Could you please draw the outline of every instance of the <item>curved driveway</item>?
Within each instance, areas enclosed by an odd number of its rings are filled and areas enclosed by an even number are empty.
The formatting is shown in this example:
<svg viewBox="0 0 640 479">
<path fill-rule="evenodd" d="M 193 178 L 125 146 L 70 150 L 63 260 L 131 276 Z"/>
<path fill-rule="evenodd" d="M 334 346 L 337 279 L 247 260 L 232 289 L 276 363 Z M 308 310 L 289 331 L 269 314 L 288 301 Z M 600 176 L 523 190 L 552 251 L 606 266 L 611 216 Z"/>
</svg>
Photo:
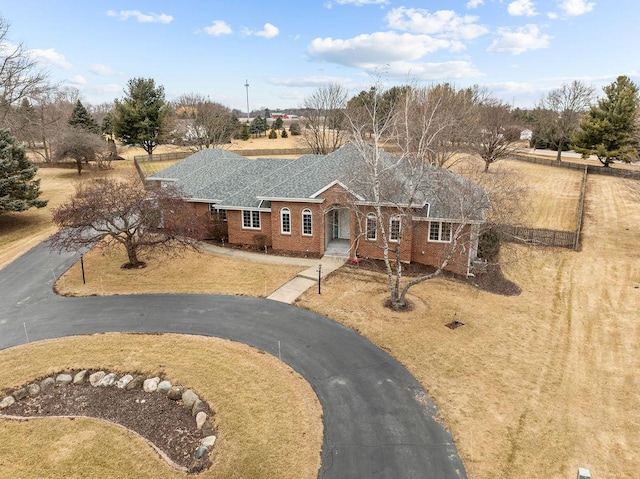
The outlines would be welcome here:
<svg viewBox="0 0 640 479">
<path fill-rule="evenodd" d="M 383 351 L 353 331 L 327 318 L 303 309 L 263 299 L 207 295 L 152 295 L 70 298 L 56 297 L 51 288 L 53 281 L 76 260 L 78 256 L 51 253 L 42 243 L 0 271 L 0 349 L 25 343 L 27 335 L 30 341 L 73 335 L 103 332 L 168 332 L 215 336 L 244 343 L 278 356 L 280 347 L 281 359 L 297 371 L 311 384 L 322 405 L 325 430 L 320 478 L 411 478 L 454 479 L 467 477 L 450 435 L 436 420 L 437 411 L 419 384 L 405 368 Z"/>
</svg>

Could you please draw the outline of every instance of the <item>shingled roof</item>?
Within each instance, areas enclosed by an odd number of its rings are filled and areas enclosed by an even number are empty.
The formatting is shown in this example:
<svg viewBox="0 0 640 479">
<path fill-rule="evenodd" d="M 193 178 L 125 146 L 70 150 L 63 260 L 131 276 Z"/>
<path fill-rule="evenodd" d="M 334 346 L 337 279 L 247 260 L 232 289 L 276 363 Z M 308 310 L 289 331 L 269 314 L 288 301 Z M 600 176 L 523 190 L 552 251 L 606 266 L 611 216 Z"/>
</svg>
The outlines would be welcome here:
<svg viewBox="0 0 640 479">
<path fill-rule="evenodd" d="M 149 179 L 164 181 L 175 181 L 193 201 L 216 203 L 222 208 L 233 209 L 268 208 L 269 200 L 310 200 L 321 199 L 322 195 L 317 193 L 338 181 L 365 202 L 373 201 L 371 183 L 365 175 L 358 175 L 357 171 L 365 171 L 361 148 L 353 144 L 348 144 L 327 155 L 304 155 L 295 160 L 262 158 L 251 160 L 225 150 L 215 149 L 203 150 L 168 168 L 159 172 Z M 479 186 L 448 170 L 424 164 L 423 174 L 418 178 L 409 177 L 401 168 L 388 168 L 389 193 L 385 199 L 387 203 L 399 204 L 406 203 L 405 186 L 412 182 L 417 186 L 417 192 L 410 207 L 421 208 L 428 204 L 428 215 L 432 218 L 449 219 L 461 218 L 459 206 L 468 202 L 475 212 L 463 217 L 473 220 L 482 220 L 489 203 L 484 190 Z M 383 164 L 392 167 L 399 159 L 385 152 L 380 152 L 380 158 Z"/>
</svg>

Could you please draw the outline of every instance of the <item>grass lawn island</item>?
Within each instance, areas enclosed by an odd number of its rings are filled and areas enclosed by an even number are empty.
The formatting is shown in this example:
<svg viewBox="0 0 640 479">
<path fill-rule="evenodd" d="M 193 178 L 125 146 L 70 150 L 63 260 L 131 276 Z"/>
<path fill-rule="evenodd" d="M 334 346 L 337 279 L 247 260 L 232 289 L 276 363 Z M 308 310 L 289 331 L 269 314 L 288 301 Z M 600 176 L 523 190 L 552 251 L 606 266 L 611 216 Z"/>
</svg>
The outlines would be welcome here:
<svg viewBox="0 0 640 479">
<path fill-rule="evenodd" d="M 389 168 L 386 177 L 382 178 L 384 198 L 375 199 L 361 149 L 352 144 L 348 144 L 328 155 L 305 155 L 295 159 L 249 159 L 223 149 L 202 150 L 146 179 L 154 186 L 176 183 L 193 206 L 193 213 L 210 217 L 212 237 L 225 238 L 230 244 L 245 245 L 319 257 L 326 254 L 356 258 L 383 259 L 381 221 L 386 222 L 384 235 L 393 252 L 397 243 L 402 262 L 414 262 L 437 267 L 448 254 L 450 258 L 446 270 L 465 275 L 470 273 L 477 259 L 479 233 L 488 205 L 485 191 L 479 186 L 445 169 L 427 166 L 420 178 L 410 178 L 399 169 Z M 389 166 L 398 160 L 393 155 L 381 152 L 382 161 Z M 414 184 L 410 201 L 405 191 L 408 183 Z"/>
</svg>

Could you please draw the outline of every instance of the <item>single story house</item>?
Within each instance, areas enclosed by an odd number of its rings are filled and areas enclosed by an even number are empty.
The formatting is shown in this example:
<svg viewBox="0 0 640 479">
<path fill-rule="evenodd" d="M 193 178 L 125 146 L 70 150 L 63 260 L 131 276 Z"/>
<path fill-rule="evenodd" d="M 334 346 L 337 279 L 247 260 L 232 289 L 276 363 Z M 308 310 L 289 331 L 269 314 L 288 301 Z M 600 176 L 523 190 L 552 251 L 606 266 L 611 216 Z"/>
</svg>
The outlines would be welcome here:
<svg viewBox="0 0 640 479">
<path fill-rule="evenodd" d="M 382 259 L 382 236 L 386 237 L 390 245 L 399 244 L 402 261 L 438 266 L 448 254 L 448 270 L 461 274 L 470 274 L 478 251 L 478 233 L 489 205 L 485 191 L 477 185 L 448 170 L 425 165 L 419 180 L 403 174 L 400 168 L 386 168 L 386 195 L 375 200 L 370 178 L 362 173 L 365 169 L 362 150 L 352 144 L 348 144 L 328 155 L 305 155 L 296 159 L 246 158 L 224 149 L 208 149 L 200 151 L 148 178 L 158 186 L 173 183 L 180 187 L 197 214 L 207 215 L 213 220 L 225 222 L 228 243 L 245 245 L 262 244 L 278 251 L 304 253 L 320 257 L 325 254 Z M 394 166 L 399 159 L 381 151 L 382 162 Z M 404 192 L 407 185 L 412 185 L 414 193 L 408 205 Z M 381 219 L 387 224 L 384 232 L 380 224 Z"/>
</svg>

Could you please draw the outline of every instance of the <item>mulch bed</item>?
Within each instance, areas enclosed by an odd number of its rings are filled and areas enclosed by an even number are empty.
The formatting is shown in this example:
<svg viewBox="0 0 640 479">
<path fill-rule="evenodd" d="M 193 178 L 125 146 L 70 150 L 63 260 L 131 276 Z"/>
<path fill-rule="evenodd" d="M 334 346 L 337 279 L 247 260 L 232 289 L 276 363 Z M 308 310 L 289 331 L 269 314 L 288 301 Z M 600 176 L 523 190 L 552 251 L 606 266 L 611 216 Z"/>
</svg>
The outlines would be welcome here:
<svg viewBox="0 0 640 479">
<path fill-rule="evenodd" d="M 206 453 L 202 459 L 195 459 L 195 452 L 199 445 L 202 437 L 189 410 L 185 409 L 180 402 L 174 401 L 159 392 L 149 393 L 139 390 L 126 390 L 113 387 L 94 387 L 88 384 L 57 386 L 35 396 L 25 398 L 4 409 L 0 415 L 28 417 L 78 416 L 100 418 L 123 426 L 139 434 L 153 444 L 178 465 L 184 467 L 190 472 L 198 472 L 210 466 L 210 460 Z"/>
<path fill-rule="evenodd" d="M 467 277 L 444 271 L 440 276 L 468 284 L 481 290 L 496 294 L 508 296 L 520 295 L 522 289 L 516 284 L 504 277 L 499 264 L 493 264 L 489 263 L 484 271 L 480 272 L 476 272 L 474 277 Z M 404 277 L 413 278 L 429 274 L 435 271 L 435 268 L 417 263 L 402 264 L 402 270 Z M 355 269 L 363 269 L 382 273 L 386 273 L 385 265 L 383 260 L 363 259 L 357 264 L 347 263 L 347 267 Z"/>
</svg>

